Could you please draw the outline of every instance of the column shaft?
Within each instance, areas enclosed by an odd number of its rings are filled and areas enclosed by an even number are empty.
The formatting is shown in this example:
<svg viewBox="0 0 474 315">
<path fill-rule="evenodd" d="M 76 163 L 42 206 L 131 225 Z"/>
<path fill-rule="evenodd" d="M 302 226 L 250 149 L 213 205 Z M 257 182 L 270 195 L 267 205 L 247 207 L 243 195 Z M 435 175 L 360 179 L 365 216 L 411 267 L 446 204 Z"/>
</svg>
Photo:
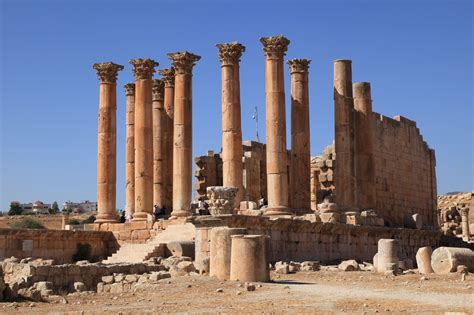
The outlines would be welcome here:
<svg viewBox="0 0 474 315">
<path fill-rule="evenodd" d="M 310 194 L 311 186 L 311 175 L 310 134 L 309 103 L 308 80 L 308 66 L 311 61 L 304 59 L 294 59 L 289 61 L 291 76 L 291 162 L 290 182 L 292 192 L 290 202 L 292 208 L 308 210 L 311 208 L 311 198 Z"/>
<path fill-rule="evenodd" d="M 134 82 L 129 84 L 125 85 L 126 95 L 126 206 L 125 210 L 127 215 L 132 215 L 135 210 L 135 182 L 134 147 L 135 149 L 134 140 L 134 129 L 135 93 L 135 86 Z"/>
<path fill-rule="evenodd" d="M 152 123 L 153 121 L 153 205 L 162 208 L 165 206 L 166 200 L 166 183 L 168 180 L 165 175 L 165 171 L 167 167 L 167 161 L 165 151 L 165 141 L 164 137 L 165 129 L 164 93 L 164 82 L 161 80 L 153 80 Z"/>
</svg>

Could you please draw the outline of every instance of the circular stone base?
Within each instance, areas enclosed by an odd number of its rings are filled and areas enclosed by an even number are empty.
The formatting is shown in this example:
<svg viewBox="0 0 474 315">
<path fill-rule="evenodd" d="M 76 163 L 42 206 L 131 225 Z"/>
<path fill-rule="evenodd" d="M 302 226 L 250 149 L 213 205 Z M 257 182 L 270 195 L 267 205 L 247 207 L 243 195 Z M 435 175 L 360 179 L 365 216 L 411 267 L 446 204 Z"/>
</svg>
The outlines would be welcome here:
<svg viewBox="0 0 474 315">
<path fill-rule="evenodd" d="M 279 215 L 294 215 L 294 211 L 293 213 L 290 208 L 286 207 L 273 207 L 269 208 L 266 208 L 264 215 L 268 216 Z"/>
</svg>

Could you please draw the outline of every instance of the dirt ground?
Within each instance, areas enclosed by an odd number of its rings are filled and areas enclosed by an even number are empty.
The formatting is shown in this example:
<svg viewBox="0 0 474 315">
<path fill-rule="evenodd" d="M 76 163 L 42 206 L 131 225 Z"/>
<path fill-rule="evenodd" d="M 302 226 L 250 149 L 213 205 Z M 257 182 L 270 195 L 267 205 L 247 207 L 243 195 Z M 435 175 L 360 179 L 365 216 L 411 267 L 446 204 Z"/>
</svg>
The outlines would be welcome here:
<svg viewBox="0 0 474 315">
<path fill-rule="evenodd" d="M 62 225 L 62 214 L 57 214 L 55 215 L 30 215 L 10 216 L 6 216 L 0 217 L 0 228 L 10 228 L 13 223 L 21 220 L 25 218 L 31 218 L 40 222 L 48 229 L 61 229 Z M 68 220 L 76 219 L 80 221 L 87 219 L 91 214 L 79 214 L 77 215 L 70 215 Z"/>
<path fill-rule="evenodd" d="M 422 313 L 427 314 L 445 314 L 445 312 L 462 312 L 474 315 L 474 275 L 470 274 L 463 282 L 459 274 L 422 276 L 418 274 L 403 275 L 394 277 L 368 272 L 319 271 L 284 275 L 272 274 L 272 283 L 258 284 L 255 292 L 247 292 L 241 283 L 229 281 L 222 282 L 207 276 L 187 276 L 160 280 L 159 284 L 148 284 L 134 292 L 118 294 L 104 293 L 100 294 L 92 293 L 71 294 L 64 298 L 57 296 L 44 303 L 33 302 L 0 303 L 0 313 L 7 314 L 129 314 L 156 313 L 193 313 L 206 314 L 217 313 L 236 314 L 251 313 L 284 314 L 288 313 L 297 314 L 333 314 L 337 313 L 354 314 L 385 314 L 389 313 L 404 314 Z"/>
</svg>

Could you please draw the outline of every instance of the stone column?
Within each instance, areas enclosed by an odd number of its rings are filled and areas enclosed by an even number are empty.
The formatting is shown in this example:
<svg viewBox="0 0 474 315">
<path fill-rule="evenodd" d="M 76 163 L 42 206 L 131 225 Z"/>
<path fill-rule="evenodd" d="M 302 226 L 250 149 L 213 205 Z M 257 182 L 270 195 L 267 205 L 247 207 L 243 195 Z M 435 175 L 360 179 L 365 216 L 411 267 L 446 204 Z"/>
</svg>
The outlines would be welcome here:
<svg viewBox="0 0 474 315">
<path fill-rule="evenodd" d="M 290 42 L 288 39 L 280 35 L 280 36 L 269 37 L 260 39 L 266 56 L 266 145 L 267 167 L 267 180 L 268 210 L 264 213 L 267 215 L 279 215 L 292 214 L 289 208 L 288 177 L 288 160 L 286 142 L 286 127 L 285 104 L 284 79 L 283 58 Z"/>
<path fill-rule="evenodd" d="M 253 282 L 266 282 L 270 280 L 269 269 L 269 237 L 265 235 L 231 235 L 231 250 L 230 273 L 230 281 Z"/>
<path fill-rule="evenodd" d="M 234 187 L 238 188 L 237 195 L 235 199 L 234 208 L 238 208 L 243 195 L 243 165 L 242 160 L 243 154 L 241 122 L 240 85 L 239 62 L 243 52 L 246 50 L 242 44 L 235 42 L 215 45 L 219 48 L 219 57 L 221 62 L 222 76 L 222 149 L 223 171 L 223 186 L 228 187 Z"/>
<path fill-rule="evenodd" d="M 470 236 L 469 225 L 469 209 L 468 207 L 464 207 L 460 209 L 461 219 L 462 236 L 464 241 L 468 241 Z"/>
<path fill-rule="evenodd" d="M 231 249 L 231 236 L 240 234 L 242 235 L 247 234 L 247 228 L 241 228 L 215 227 L 211 229 L 210 246 L 210 268 L 209 275 L 217 277 L 220 280 L 230 280 Z"/>
<path fill-rule="evenodd" d="M 376 205 L 376 192 L 374 150 L 373 146 L 374 140 L 372 113 L 371 86 L 369 82 L 356 82 L 353 86 L 355 115 L 355 158 L 356 182 L 358 197 L 358 206 L 364 209 L 374 209 Z"/>
<path fill-rule="evenodd" d="M 135 176 L 134 151 L 135 147 L 134 142 L 134 129 L 135 93 L 135 83 L 129 83 L 124 86 L 125 90 L 126 98 L 126 205 L 125 210 L 127 215 L 133 214 L 135 210 Z"/>
<path fill-rule="evenodd" d="M 334 93 L 335 115 L 335 150 L 337 158 L 337 165 L 335 168 L 335 193 L 336 203 L 343 207 L 348 208 L 356 206 L 356 196 L 354 150 L 354 110 L 352 88 L 352 73 L 351 60 L 334 60 Z"/>
<path fill-rule="evenodd" d="M 397 271 L 398 267 L 399 260 L 398 251 L 399 244 L 398 240 L 394 239 L 379 239 L 378 243 L 377 262 L 374 261 L 374 265 L 378 273 L 379 272 L 383 272 L 393 270 Z"/>
<path fill-rule="evenodd" d="M 147 215 L 153 213 L 153 150 L 152 97 L 152 76 L 155 71 L 154 67 L 158 66 L 158 63 L 151 59 L 147 58 L 143 59 L 137 59 L 128 61 L 133 65 L 136 82 L 135 101 L 135 209 L 133 221 L 142 221 L 147 219 Z"/>
<path fill-rule="evenodd" d="M 123 70 L 123 66 L 115 64 L 111 62 L 97 63 L 92 66 L 97 71 L 100 81 L 99 121 L 98 122 L 98 200 L 97 198 L 98 206 L 96 223 L 116 222 L 118 218 L 116 207 L 116 107 L 116 83 L 118 71 Z"/>
<path fill-rule="evenodd" d="M 161 208 L 165 205 L 165 188 L 167 179 L 165 175 L 166 161 L 164 143 L 164 83 L 162 79 L 153 80 L 152 107 L 153 138 L 153 205 L 156 205 Z"/>
<path fill-rule="evenodd" d="M 310 127 L 309 104 L 308 79 L 308 71 L 310 60 L 304 59 L 295 59 L 287 61 L 290 67 L 291 79 L 291 143 L 290 180 L 292 193 L 290 199 L 291 208 L 308 211 L 311 207 L 311 198 L 310 194 L 311 186 L 311 166 L 310 143 Z"/>
<path fill-rule="evenodd" d="M 173 180 L 173 132 L 174 110 L 174 88 L 175 72 L 173 67 L 170 68 L 159 70 L 158 73 L 163 76 L 163 80 L 165 85 L 164 90 L 164 124 L 163 122 L 164 154 L 166 162 L 164 173 L 165 173 L 166 182 L 164 205 L 166 208 L 167 214 L 171 213 L 172 206 Z"/>
<path fill-rule="evenodd" d="M 173 151 L 173 209 L 172 216 L 177 217 L 183 217 L 192 215 L 190 208 L 192 193 L 192 70 L 195 63 L 200 57 L 186 51 L 168 54 L 168 56 L 172 62 L 176 73 L 175 78 L 174 112 Z"/>
</svg>

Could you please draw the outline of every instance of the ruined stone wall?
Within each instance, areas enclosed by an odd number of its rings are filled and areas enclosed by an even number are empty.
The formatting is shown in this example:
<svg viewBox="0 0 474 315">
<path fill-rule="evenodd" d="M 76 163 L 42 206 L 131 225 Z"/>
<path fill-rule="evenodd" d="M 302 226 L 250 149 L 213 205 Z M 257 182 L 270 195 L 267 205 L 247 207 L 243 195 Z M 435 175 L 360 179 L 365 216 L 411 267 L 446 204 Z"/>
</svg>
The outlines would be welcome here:
<svg viewBox="0 0 474 315">
<path fill-rule="evenodd" d="M 382 238 L 394 238 L 399 240 L 400 247 L 399 251 L 401 259 L 410 258 L 414 260 L 418 248 L 425 246 L 438 247 L 440 243 L 441 233 L 425 230 L 403 229 L 369 226 L 360 226 L 332 223 L 311 222 L 302 220 L 282 219 L 273 220 L 267 217 L 234 215 L 223 217 L 219 220 L 195 222 L 197 233 L 205 233 L 207 237 L 196 237 L 196 242 L 201 241 L 207 243 L 200 245 L 196 244 L 196 248 L 203 248 L 202 256 L 208 254 L 209 233 L 207 229 L 199 229 L 208 226 L 226 226 L 238 228 L 247 228 L 249 234 L 264 234 L 270 236 L 270 261 L 296 261 L 317 260 L 323 263 L 333 263 L 341 260 L 354 259 L 361 261 L 372 261 L 373 257 L 377 251 L 377 241 Z"/>
<path fill-rule="evenodd" d="M 325 148 L 321 156 L 316 156 L 312 157 L 311 162 L 311 209 L 316 212 L 317 208 L 317 204 L 321 203 L 326 195 L 331 193 L 335 189 L 334 178 L 334 171 L 336 160 L 335 162 L 336 157 L 334 149 L 334 143 Z"/>
<path fill-rule="evenodd" d="M 206 198 L 206 188 L 210 186 L 222 186 L 223 182 L 222 169 L 223 163 L 220 154 L 216 154 L 212 151 L 208 151 L 208 154 L 205 156 L 199 156 L 195 158 L 196 169 L 195 170 L 195 175 L 196 181 L 195 186 L 196 194 L 195 199 L 197 200 L 202 197 Z"/>
<path fill-rule="evenodd" d="M 72 262 L 72 256 L 76 253 L 78 244 L 90 244 L 92 249 L 91 256 L 95 257 L 99 260 L 108 256 L 115 252 L 118 248 L 118 244 L 113 234 L 109 232 L 89 231 L 46 230 L 8 229 L 0 229 L 0 260 L 13 256 L 19 258 L 34 258 L 53 259 L 58 263 L 68 263 Z"/>
<path fill-rule="evenodd" d="M 399 116 L 392 119 L 373 112 L 372 118 L 374 122 L 374 153 L 376 184 L 376 209 L 378 214 L 394 226 L 404 226 L 405 216 L 417 213 L 421 214 L 424 226 L 430 226 L 434 227 L 438 225 L 436 214 L 437 194 L 435 168 L 436 163 L 434 150 L 430 149 L 420 133 L 415 122 Z"/>
</svg>

